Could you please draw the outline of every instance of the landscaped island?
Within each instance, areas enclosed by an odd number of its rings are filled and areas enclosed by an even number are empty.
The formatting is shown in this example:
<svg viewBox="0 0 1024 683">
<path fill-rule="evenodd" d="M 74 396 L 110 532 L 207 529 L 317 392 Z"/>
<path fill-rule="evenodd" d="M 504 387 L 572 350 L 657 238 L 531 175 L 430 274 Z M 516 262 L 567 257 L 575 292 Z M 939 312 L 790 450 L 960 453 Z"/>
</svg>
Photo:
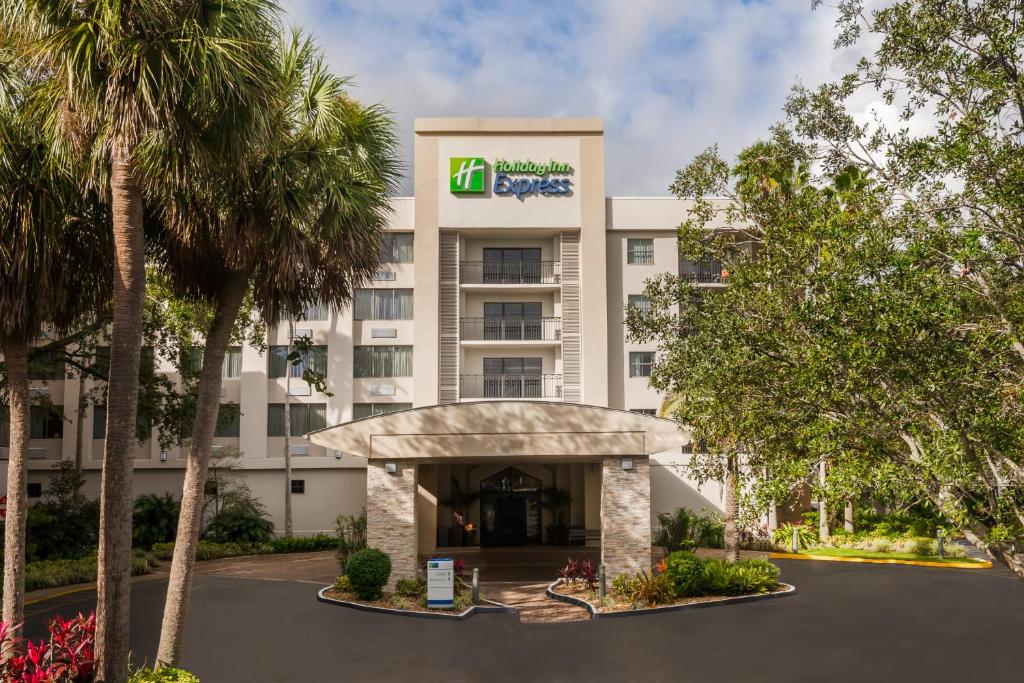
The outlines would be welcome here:
<svg viewBox="0 0 1024 683">
<path fill-rule="evenodd" d="M 618 575 L 612 582 L 604 597 L 600 597 L 597 571 L 588 560 L 581 564 L 571 558 L 560 574 L 559 580 L 549 588 L 555 596 L 565 596 L 588 603 L 595 613 L 632 611 L 728 600 L 746 596 L 763 596 L 792 591 L 792 587 L 779 582 L 781 571 L 767 560 L 749 559 L 731 562 L 716 558 L 702 559 L 689 551 L 678 551 L 670 554 L 649 572 L 643 571 L 633 575 Z"/>
</svg>

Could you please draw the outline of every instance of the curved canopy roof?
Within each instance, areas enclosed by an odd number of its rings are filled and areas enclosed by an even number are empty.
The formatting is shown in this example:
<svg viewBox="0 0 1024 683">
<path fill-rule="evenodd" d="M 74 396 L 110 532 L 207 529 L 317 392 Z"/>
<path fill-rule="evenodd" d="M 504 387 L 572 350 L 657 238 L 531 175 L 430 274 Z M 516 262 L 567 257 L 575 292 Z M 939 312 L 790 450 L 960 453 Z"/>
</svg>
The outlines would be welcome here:
<svg viewBox="0 0 1024 683">
<path fill-rule="evenodd" d="M 609 408 L 569 403 L 519 400 L 457 403 L 409 409 L 361 419 L 314 431 L 307 436 L 313 443 L 354 455 L 374 459 L 417 459 L 444 460 L 456 458 L 526 457 L 566 460 L 593 460 L 611 456 L 647 455 L 672 449 L 690 442 L 690 435 L 670 420 Z"/>
</svg>

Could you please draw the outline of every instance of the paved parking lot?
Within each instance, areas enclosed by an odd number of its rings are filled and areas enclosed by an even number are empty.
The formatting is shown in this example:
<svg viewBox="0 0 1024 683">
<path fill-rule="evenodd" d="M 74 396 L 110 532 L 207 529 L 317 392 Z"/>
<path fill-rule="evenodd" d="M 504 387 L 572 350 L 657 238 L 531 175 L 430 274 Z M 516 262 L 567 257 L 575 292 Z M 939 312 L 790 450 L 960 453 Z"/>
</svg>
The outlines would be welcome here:
<svg viewBox="0 0 1024 683">
<path fill-rule="evenodd" d="M 186 639 L 184 663 L 207 683 L 239 681 L 683 681 L 1021 681 L 1018 651 L 1024 627 L 1024 583 L 1002 570 L 961 570 L 855 564 L 779 561 L 785 580 L 798 586 L 798 594 L 783 599 L 642 617 L 553 624 L 523 624 L 513 615 L 480 615 L 464 622 L 444 622 L 370 614 L 316 602 L 316 582 L 257 579 L 206 573 L 197 578 Z M 162 581 L 136 583 L 133 593 L 133 645 L 136 662 L 152 658 L 155 651 L 165 588 Z M 91 594 L 77 594 L 30 607 L 28 628 L 36 636 L 48 614 L 90 609 L 95 601 Z"/>
</svg>

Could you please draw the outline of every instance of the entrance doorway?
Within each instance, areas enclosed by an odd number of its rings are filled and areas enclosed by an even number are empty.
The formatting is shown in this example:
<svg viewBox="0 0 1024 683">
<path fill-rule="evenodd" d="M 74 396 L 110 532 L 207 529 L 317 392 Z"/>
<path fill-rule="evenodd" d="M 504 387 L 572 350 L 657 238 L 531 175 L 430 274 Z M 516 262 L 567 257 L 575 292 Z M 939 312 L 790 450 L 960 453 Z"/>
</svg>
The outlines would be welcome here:
<svg viewBox="0 0 1024 683">
<path fill-rule="evenodd" d="M 541 481 L 515 468 L 510 467 L 480 481 L 481 528 L 481 544 L 487 546 L 527 545 L 541 542 Z"/>
</svg>

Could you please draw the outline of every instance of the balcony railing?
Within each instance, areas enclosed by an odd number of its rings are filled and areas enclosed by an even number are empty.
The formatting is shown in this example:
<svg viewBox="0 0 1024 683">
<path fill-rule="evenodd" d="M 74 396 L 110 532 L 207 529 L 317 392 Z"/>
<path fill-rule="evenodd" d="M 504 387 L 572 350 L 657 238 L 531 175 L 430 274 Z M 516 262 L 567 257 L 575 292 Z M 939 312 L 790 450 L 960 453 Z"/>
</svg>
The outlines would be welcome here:
<svg viewBox="0 0 1024 683">
<path fill-rule="evenodd" d="M 694 283 L 713 284 L 717 284 L 724 283 L 726 278 L 724 274 L 722 262 L 717 260 L 703 260 L 699 261 L 685 260 L 680 260 L 679 265 L 679 273 L 680 277 Z"/>
<path fill-rule="evenodd" d="M 504 374 L 502 375 L 460 375 L 460 397 L 465 398 L 532 398 L 536 399 L 553 398 L 562 398 L 562 376 L 551 374 L 516 375 Z"/>
<path fill-rule="evenodd" d="M 466 284 L 558 284 L 560 280 L 560 262 L 554 261 L 463 261 L 460 265 L 460 282 Z"/>
<path fill-rule="evenodd" d="M 554 341 L 561 340 L 561 319 L 552 317 L 546 318 L 461 318 L 461 339 L 472 341 L 490 340 L 501 341 L 510 341 L 531 340 Z"/>
</svg>

